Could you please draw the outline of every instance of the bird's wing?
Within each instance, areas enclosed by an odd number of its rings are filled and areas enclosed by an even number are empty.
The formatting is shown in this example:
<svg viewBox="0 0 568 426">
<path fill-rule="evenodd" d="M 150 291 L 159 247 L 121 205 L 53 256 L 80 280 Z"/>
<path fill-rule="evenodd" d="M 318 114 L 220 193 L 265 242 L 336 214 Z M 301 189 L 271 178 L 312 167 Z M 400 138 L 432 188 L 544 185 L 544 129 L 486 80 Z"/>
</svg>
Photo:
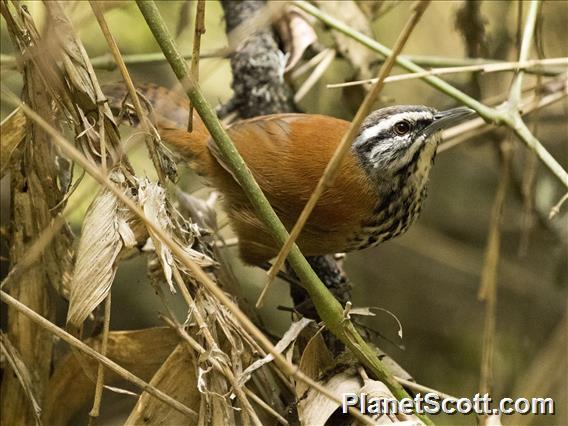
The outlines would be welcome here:
<svg viewBox="0 0 568 426">
<path fill-rule="evenodd" d="M 279 115 L 260 117 L 239 123 L 228 129 L 229 135 L 261 188 L 280 217 L 287 226 L 294 223 L 314 190 L 326 167 L 349 125 L 346 121 L 322 115 L 296 114 L 277 114 Z M 319 232 L 324 224 L 326 230 L 339 229 L 357 220 L 373 208 L 376 198 L 368 179 L 350 151 L 341 165 L 338 176 L 333 185 L 324 191 L 308 223 L 314 232 Z M 230 198 L 242 198 L 242 192 L 234 180 L 232 185 L 228 184 L 225 173 L 225 177 L 220 177 L 223 181 L 219 185 Z M 226 172 L 231 172 L 214 142 L 209 141 L 209 150 Z"/>
</svg>

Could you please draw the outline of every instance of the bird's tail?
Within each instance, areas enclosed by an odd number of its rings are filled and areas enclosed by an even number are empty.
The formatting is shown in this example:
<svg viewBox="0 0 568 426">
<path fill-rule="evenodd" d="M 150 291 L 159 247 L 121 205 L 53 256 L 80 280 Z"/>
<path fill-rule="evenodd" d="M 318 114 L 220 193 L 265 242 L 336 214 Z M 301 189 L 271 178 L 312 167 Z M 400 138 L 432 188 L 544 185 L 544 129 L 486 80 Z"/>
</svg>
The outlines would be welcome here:
<svg viewBox="0 0 568 426">
<path fill-rule="evenodd" d="M 206 175 L 213 159 L 208 150 L 207 146 L 210 135 L 196 111 L 193 112 L 193 132 L 187 132 L 187 125 L 189 113 L 189 103 L 185 96 L 173 90 L 153 84 L 143 84 L 136 87 L 145 113 L 149 115 L 156 126 L 163 141 L 186 161 L 188 162 L 191 168 L 199 174 Z M 125 108 L 125 104 L 131 104 L 126 87 L 121 82 L 102 85 L 102 89 L 115 116 L 122 117 L 123 121 L 127 120 L 136 125 L 138 124 L 138 118 L 131 108 Z"/>
</svg>

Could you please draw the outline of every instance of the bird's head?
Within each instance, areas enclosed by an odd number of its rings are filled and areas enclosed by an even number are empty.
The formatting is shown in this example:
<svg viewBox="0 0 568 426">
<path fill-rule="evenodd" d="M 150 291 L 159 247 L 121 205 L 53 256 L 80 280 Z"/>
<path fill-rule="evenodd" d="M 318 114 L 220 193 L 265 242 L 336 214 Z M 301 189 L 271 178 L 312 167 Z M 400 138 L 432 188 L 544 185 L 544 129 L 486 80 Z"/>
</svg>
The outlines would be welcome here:
<svg viewBox="0 0 568 426">
<path fill-rule="evenodd" d="M 385 177 L 393 174 L 417 161 L 431 161 L 435 154 L 436 148 L 440 140 L 440 131 L 457 123 L 474 113 L 470 108 L 460 107 L 444 111 L 439 111 L 422 105 L 406 105 L 382 108 L 371 113 L 364 121 L 352 147 L 354 153 L 368 175 Z"/>
</svg>

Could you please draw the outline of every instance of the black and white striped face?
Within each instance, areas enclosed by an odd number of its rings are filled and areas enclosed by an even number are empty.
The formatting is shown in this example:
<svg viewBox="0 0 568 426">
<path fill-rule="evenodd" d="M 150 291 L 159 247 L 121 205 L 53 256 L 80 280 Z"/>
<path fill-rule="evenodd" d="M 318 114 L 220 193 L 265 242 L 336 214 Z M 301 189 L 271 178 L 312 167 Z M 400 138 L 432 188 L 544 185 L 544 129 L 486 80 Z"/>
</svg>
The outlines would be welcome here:
<svg viewBox="0 0 568 426">
<path fill-rule="evenodd" d="M 354 141 L 352 149 L 365 169 L 371 174 L 385 174 L 395 171 L 409 162 L 433 133 L 425 131 L 435 120 L 436 110 L 423 106 L 393 106 L 374 111 L 364 120 L 358 136 Z"/>
<path fill-rule="evenodd" d="M 470 108 L 461 107 L 439 112 L 432 108 L 419 105 L 385 107 L 373 112 L 364 120 L 359 133 L 352 146 L 353 151 L 362 165 L 370 175 L 382 175 L 395 173 L 413 161 L 417 161 L 419 157 L 430 156 L 429 159 L 419 158 L 423 161 L 431 160 L 435 153 L 435 149 L 440 139 L 438 132 L 460 121 L 474 112 Z M 427 149 L 423 149 L 428 145 L 432 145 Z"/>
</svg>

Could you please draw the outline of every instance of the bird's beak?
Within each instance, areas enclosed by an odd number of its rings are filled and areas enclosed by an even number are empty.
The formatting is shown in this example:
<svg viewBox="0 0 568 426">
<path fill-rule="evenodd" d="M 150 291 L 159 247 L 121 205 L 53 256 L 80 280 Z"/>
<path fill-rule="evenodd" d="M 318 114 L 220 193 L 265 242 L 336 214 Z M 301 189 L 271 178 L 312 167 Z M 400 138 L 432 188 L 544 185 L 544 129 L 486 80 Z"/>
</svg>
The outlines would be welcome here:
<svg viewBox="0 0 568 426">
<path fill-rule="evenodd" d="M 466 107 L 459 107 L 451 109 L 445 111 L 441 111 L 434 114 L 434 121 L 427 127 L 426 127 L 425 131 L 429 136 L 440 130 L 448 128 L 465 120 L 465 119 L 474 115 L 475 111 L 470 108 Z"/>
</svg>

